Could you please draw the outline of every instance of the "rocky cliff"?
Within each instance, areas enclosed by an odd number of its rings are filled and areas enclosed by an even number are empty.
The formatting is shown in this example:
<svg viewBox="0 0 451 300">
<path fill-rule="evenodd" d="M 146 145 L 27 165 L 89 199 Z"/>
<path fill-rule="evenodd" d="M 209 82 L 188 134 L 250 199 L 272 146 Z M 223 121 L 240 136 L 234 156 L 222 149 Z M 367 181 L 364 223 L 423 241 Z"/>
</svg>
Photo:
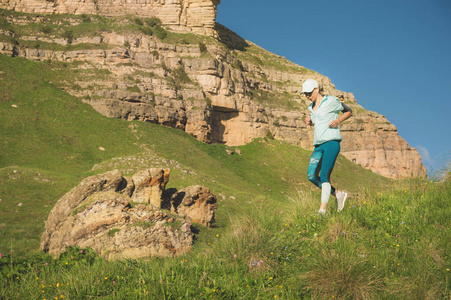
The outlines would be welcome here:
<svg viewBox="0 0 451 300">
<path fill-rule="evenodd" d="M 92 15 L 94 14 L 106 16 L 120 16 L 131 15 L 141 17 L 156 17 L 160 19 L 164 25 L 174 31 L 187 32 L 192 32 L 207 35 L 213 35 L 217 9 L 216 8 L 221 0 L 0 0 L 0 8 L 22 12 L 40 14 L 68 14 L 79 15 L 83 14 Z"/>
<path fill-rule="evenodd" d="M 45 62 L 59 73 L 56 83 L 73 95 L 90 104 L 98 111 L 108 117 L 157 123 L 185 130 L 204 143 L 223 143 L 233 146 L 245 144 L 255 138 L 270 137 L 283 140 L 303 148 L 312 149 L 313 130 L 305 126 L 303 120 L 307 113 L 307 100 L 299 95 L 303 79 L 314 78 L 324 86 L 326 93 L 336 96 L 353 108 L 354 117 L 340 126 L 343 134 L 342 154 L 352 161 L 386 177 L 397 178 L 425 175 L 425 170 L 417 151 L 398 135 L 396 127 L 388 122 L 384 116 L 364 109 L 355 100 L 353 94 L 337 90 L 327 77 L 307 69 L 269 52 L 241 38 L 226 28 L 217 23 L 213 29 L 215 34 L 204 35 L 182 34 L 164 30 L 165 20 L 159 25 L 147 18 L 129 17 L 72 16 L 61 19 L 56 15 L 26 14 L 3 10 L 4 21 L 0 29 L 0 53 Z M 16 3 L 15 10 L 27 11 L 25 1 L 2 0 L 0 8 L 12 8 L 11 3 Z M 173 2 L 142 0 L 145 5 L 168 5 Z M 61 6 L 68 1 L 56 1 L 55 7 Z M 100 8 L 92 11 L 99 14 Z M 176 1 L 182 4 L 190 1 Z M 76 14 L 82 11 L 69 11 Z"/>
</svg>

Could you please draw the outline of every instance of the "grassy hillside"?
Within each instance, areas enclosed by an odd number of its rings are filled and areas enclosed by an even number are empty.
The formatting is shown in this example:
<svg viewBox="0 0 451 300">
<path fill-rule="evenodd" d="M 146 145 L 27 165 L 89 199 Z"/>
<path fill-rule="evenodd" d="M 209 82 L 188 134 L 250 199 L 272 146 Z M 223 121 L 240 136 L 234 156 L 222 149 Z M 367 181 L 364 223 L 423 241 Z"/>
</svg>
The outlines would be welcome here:
<svg viewBox="0 0 451 300">
<path fill-rule="evenodd" d="M 310 188 L 311 184 L 307 183 L 305 175 L 310 152 L 279 141 L 269 140 L 259 140 L 241 147 L 242 155 L 228 155 L 224 145 L 205 145 L 181 131 L 148 123 L 123 121 L 104 117 L 79 100 L 63 92 L 52 84 L 59 76 L 45 63 L 36 63 L 22 59 L 0 56 L 1 121 L 0 165 L 1 195 L 0 230 L 3 237 L 0 243 L 0 250 L 10 249 L 11 243 L 24 250 L 38 247 L 39 233 L 43 228 L 43 223 L 54 202 L 84 177 L 117 168 L 125 175 L 130 175 L 140 169 L 152 167 L 170 167 L 172 171 L 169 187 L 181 188 L 194 184 L 203 184 L 216 193 L 224 195 L 227 211 L 257 198 L 270 198 L 284 206 L 287 195 L 293 194 L 298 189 Z M 387 180 L 359 167 L 341 157 L 338 161 L 336 182 L 347 189 L 356 184 L 348 176 L 359 172 L 360 185 L 367 181 L 375 181 L 385 185 Z M 33 222 L 13 222 L 28 217 L 28 213 L 37 214 L 36 209 L 40 214 L 33 217 Z M 22 239 L 16 238 L 16 230 L 26 235 L 26 246 Z M 225 219 L 227 213 L 221 208 L 218 213 L 219 220 Z"/>
<path fill-rule="evenodd" d="M 360 167 L 339 156 L 332 178 L 333 184 L 350 192 L 351 196 L 344 211 L 338 215 L 332 202 L 328 219 L 312 215 L 319 205 L 320 192 L 307 181 L 306 174 L 310 152 L 279 141 L 262 139 L 238 148 L 243 154 L 228 155 L 224 145 L 205 145 L 181 131 L 149 123 L 124 121 L 103 117 L 86 104 L 58 89 L 59 74 L 48 65 L 0 55 L 0 254 L 0 299 L 26 298 L 31 299 L 82 299 L 91 298 L 114 299 L 252 299 L 347 298 L 446 299 L 450 297 L 450 267 L 451 211 L 449 183 L 407 182 L 393 182 Z M 86 176 L 117 168 L 127 176 L 142 168 L 171 167 L 169 187 L 180 189 L 193 184 L 201 184 L 211 189 L 218 197 L 217 225 L 210 229 L 201 229 L 192 252 L 183 257 L 145 261 L 110 262 L 95 256 L 86 249 L 76 249 L 56 261 L 37 251 L 45 219 L 56 201 Z"/>
</svg>

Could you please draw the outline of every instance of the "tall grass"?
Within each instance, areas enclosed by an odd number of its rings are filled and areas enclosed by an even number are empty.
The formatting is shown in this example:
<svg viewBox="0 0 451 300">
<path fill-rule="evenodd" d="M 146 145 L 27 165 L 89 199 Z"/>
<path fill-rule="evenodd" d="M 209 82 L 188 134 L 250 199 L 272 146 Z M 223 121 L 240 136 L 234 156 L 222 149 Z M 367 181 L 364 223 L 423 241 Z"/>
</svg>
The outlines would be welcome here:
<svg viewBox="0 0 451 300">
<path fill-rule="evenodd" d="M 211 228 L 189 253 L 181 257 L 169 259 L 110 261 L 103 257 L 97 257 L 88 249 L 74 248 L 55 260 L 41 253 L 18 259 L 12 253 L 2 253 L 1 264 L 0 298 L 9 299 L 21 298 L 46 299 L 66 298 L 71 299 L 99 298 L 106 299 L 292 299 L 308 298 L 315 299 L 446 299 L 451 296 L 450 270 L 451 266 L 449 241 L 451 237 L 450 221 L 451 203 L 450 182 L 417 182 L 404 186 L 402 190 L 393 189 L 383 194 L 376 192 L 351 200 L 341 213 L 334 212 L 332 202 L 329 216 L 325 218 L 312 214 L 319 201 L 318 194 L 301 192 L 291 195 L 285 207 L 269 202 L 263 198 L 244 208 L 239 215 L 230 215 L 230 226 L 222 232 Z"/>
</svg>

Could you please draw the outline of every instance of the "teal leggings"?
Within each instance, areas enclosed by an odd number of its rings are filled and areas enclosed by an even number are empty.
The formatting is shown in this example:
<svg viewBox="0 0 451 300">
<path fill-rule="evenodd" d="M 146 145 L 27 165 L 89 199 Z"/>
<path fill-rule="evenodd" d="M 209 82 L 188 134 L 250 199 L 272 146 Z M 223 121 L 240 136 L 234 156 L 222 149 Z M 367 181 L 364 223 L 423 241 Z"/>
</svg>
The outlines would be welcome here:
<svg viewBox="0 0 451 300">
<path fill-rule="evenodd" d="M 308 178 L 312 183 L 321 188 L 321 183 L 330 182 L 330 176 L 334 166 L 337 157 L 340 151 L 340 142 L 336 141 L 330 141 L 317 146 L 316 146 L 311 156 L 308 169 Z M 331 195 L 335 195 L 335 188 L 331 185 Z"/>
</svg>

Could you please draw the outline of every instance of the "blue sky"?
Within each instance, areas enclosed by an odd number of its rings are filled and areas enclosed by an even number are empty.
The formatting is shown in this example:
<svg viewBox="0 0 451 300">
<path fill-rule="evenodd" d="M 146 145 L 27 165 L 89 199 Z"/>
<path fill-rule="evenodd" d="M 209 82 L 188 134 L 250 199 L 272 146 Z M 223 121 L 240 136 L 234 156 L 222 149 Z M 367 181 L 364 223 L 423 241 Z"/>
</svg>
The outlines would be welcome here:
<svg viewBox="0 0 451 300">
<path fill-rule="evenodd" d="M 294 0 L 263 1 L 259 0 L 222 0 L 218 8 L 217 22 L 225 26 L 244 38 L 271 52 L 280 55 L 297 64 L 329 77 L 338 90 L 354 93 L 357 102 L 365 108 L 383 115 L 398 128 L 398 134 L 421 153 L 423 164 L 430 170 L 438 171 L 451 161 L 451 0 L 312 0 L 308 1 Z"/>
</svg>

